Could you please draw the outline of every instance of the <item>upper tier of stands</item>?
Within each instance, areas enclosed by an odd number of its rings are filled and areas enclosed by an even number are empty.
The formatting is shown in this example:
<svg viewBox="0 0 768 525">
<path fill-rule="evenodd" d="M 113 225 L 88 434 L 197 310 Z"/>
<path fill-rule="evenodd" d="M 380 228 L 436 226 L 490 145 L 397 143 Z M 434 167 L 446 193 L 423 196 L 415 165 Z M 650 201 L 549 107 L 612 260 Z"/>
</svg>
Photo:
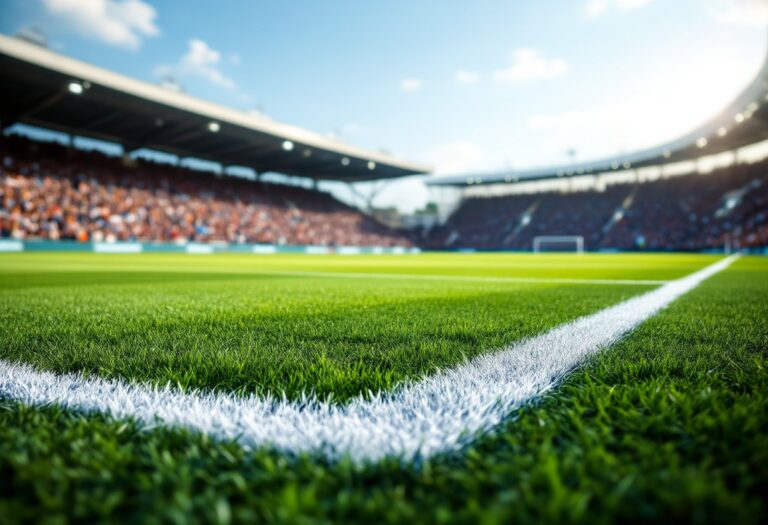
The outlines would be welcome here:
<svg viewBox="0 0 768 525">
<path fill-rule="evenodd" d="M 750 165 L 736 165 L 707 174 L 695 174 L 640 183 L 610 185 L 603 191 L 553 192 L 466 199 L 442 228 L 433 231 L 426 243 L 430 247 L 458 248 L 463 247 L 495 249 L 531 249 L 533 237 L 545 235 L 583 235 L 586 249 L 706 250 L 723 248 L 728 242 L 734 247 L 768 247 L 768 160 Z"/>
<path fill-rule="evenodd" d="M 34 142 L 20 137 L 3 137 L 0 147 L 0 237 L 111 241 L 215 241 L 304 245 L 407 246 L 411 244 L 407 237 L 385 227 L 326 193 L 286 185 L 268 184 L 139 160 L 135 167 L 124 166 L 122 159 L 68 148 L 58 144 Z"/>
</svg>

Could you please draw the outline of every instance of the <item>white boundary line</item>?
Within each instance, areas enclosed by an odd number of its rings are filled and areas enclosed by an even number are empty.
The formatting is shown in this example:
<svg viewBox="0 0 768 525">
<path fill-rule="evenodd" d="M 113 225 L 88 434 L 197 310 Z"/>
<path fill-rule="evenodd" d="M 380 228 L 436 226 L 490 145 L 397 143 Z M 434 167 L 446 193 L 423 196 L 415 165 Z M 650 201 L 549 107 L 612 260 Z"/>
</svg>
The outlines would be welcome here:
<svg viewBox="0 0 768 525">
<path fill-rule="evenodd" d="M 692 274 L 644 294 L 512 345 L 503 350 L 478 357 L 462 365 L 409 384 L 394 392 L 377 394 L 369 399 L 358 397 L 344 405 L 335 405 L 308 398 L 301 401 L 199 392 L 185 393 L 171 387 L 155 387 L 116 380 L 87 379 L 75 374 L 60 375 L 38 371 L 27 365 L 0 361 L 0 396 L 35 405 L 57 404 L 74 410 L 105 413 L 117 418 L 132 418 L 142 425 L 150 427 L 160 423 L 204 432 L 218 440 L 233 440 L 246 447 L 272 446 L 287 453 L 314 452 L 335 459 L 346 453 L 357 462 L 374 461 L 390 455 L 410 460 L 422 458 L 461 447 L 477 435 L 496 426 L 513 410 L 555 385 L 571 370 L 597 351 L 611 345 L 636 326 L 709 277 L 729 266 L 737 256 L 731 256 Z"/>
</svg>

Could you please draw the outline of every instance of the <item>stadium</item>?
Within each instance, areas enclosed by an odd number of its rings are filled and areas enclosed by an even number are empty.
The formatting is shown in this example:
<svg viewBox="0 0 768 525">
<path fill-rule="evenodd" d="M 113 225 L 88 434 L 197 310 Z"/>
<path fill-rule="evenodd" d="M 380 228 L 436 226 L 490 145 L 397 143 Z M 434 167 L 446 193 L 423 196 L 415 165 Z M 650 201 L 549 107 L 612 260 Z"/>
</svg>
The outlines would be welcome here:
<svg viewBox="0 0 768 525">
<path fill-rule="evenodd" d="M 725 107 L 704 108 L 711 117 L 675 139 L 582 161 L 574 152 L 536 167 L 488 169 L 481 164 L 443 173 L 440 157 L 416 160 L 188 93 L 169 77 L 155 83 L 129 74 L 131 58 L 108 69 L 98 55 L 58 48 L 39 30 L 0 28 L 0 40 L 0 522 L 277 523 L 671 523 L 765 523 L 768 516 L 768 100 L 768 58 Z M 53 33 L 68 20 L 79 33 L 67 45 L 88 34 L 138 51 L 132 36 L 156 37 L 155 8 L 142 0 L 43 1 L 37 8 Z M 238 86 L 219 71 L 221 55 L 192 40 L 203 61 L 180 61 L 175 73 L 205 76 L 234 100 Z M 404 188 L 390 207 L 376 204 L 382 190 L 416 179 L 430 195 L 423 209 L 404 211 L 395 205 L 413 196 Z M 495 73 L 498 82 L 518 81 L 524 72 L 546 78 L 564 74 L 564 64 L 530 67 L 534 52 L 519 53 L 523 66 Z M 95 30 L 97 15 L 115 24 L 117 13 L 132 21 L 128 33 Z M 10 3 L 0 9 L 0 18 L 36 17 Z M 420 91 L 425 82 L 409 77 L 400 84 L 403 97 Z M 612 2 L 588 2 L 588 19 L 602 15 Z M 459 70 L 456 85 L 474 86 L 479 75 Z M 640 9 L 647 2 L 617 2 L 615 10 Z"/>
</svg>

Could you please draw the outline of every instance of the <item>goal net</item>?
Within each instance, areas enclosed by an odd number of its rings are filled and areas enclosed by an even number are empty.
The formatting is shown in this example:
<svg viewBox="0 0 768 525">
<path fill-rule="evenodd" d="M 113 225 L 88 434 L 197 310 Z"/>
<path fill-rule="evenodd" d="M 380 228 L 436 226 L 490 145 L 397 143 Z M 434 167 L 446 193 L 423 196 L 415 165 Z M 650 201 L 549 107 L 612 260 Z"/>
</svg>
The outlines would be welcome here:
<svg viewBox="0 0 768 525">
<path fill-rule="evenodd" d="M 577 253 L 584 253 L 584 240 L 583 236 L 536 236 L 533 240 L 533 249 L 534 253 L 539 253 L 543 251 L 574 251 Z"/>
</svg>

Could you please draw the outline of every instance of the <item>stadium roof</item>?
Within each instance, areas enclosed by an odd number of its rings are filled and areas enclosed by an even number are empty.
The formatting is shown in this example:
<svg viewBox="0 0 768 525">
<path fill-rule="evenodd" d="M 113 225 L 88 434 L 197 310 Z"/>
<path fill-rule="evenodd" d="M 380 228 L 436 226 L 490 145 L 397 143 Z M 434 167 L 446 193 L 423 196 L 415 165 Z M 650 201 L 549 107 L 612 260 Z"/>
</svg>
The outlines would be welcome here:
<svg viewBox="0 0 768 525">
<path fill-rule="evenodd" d="M 431 167 L 397 159 L 387 154 L 350 146 L 304 129 L 211 103 L 165 87 L 137 80 L 73 59 L 20 39 L 0 35 L 0 120 L 4 128 L 17 122 L 122 144 L 129 151 L 145 148 L 232 165 L 249 167 L 260 173 L 273 172 L 319 179 L 338 180 L 352 182 L 396 177 L 429 172 Z"/>
<path fill-rule="evenodd" d="M 768 139 L 768 57 L 755 78 L 732 103 L 714 117 L 690 133 L 674 141 L 649 149 L 595 161 L 522 170 L 452 176 L 435 177 L 427 180 L 427 184 L 434 186 L 461 186 L 481 184 L 513 183 L 562 177 L 604 173 L 618 170 L 651 166 L 689 160 L 704 156 L 733 150 Z"/>
</svg>

